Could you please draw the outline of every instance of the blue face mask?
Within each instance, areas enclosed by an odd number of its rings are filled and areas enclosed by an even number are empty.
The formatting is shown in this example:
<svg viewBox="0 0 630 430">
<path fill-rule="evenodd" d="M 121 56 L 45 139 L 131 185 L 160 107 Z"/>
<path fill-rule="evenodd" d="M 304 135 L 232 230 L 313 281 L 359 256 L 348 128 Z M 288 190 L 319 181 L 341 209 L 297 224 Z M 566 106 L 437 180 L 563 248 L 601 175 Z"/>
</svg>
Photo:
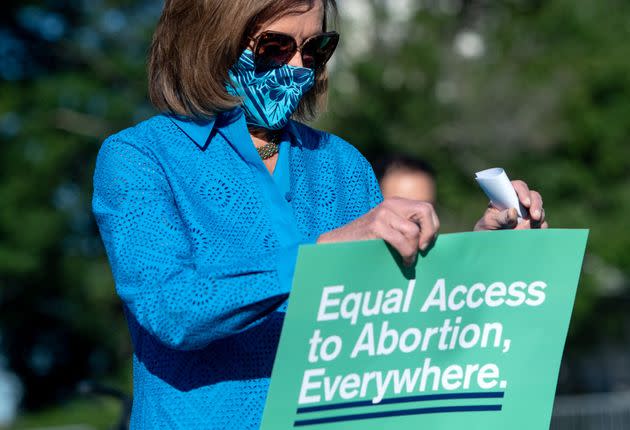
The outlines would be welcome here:
<svg viewBox="0 0 630 430">
<path fill-rule="evenodd" d="M 315 80 L 315 72 L 311 69 L 287 65 L 277 68 L 262 70 L 256 70 L 253 59 L 253 53 L 249 50 L 245 50 L 235 65 L 228 71 L 232 84 L 227 86 L 228 93 L 243 99 L 242 106 L 245 112 L 246 120 L 248 125 L 274 130 L 281 129 L 286 125 L 305 93 L 313 87 Z"/>
</svg>

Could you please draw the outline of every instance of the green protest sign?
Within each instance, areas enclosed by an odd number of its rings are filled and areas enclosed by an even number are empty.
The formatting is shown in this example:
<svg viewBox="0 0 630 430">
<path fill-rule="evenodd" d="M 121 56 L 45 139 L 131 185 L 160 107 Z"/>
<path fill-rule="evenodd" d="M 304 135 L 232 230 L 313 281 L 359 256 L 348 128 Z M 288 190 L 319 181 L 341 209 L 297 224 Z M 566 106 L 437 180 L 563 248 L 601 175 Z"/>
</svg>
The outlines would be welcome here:
<svg viewBox="0 0 630 430">
<path fill-rule="evenodd" d="M 588 230 L 527 230 L 442 235 L 426 256 L 420 256 L 414 269 L 401 269 L 394 254 L 382 240 L 301 247 L 261 429 L 280 430 L 302 427 L 318 429 L 393 429 L 548 430 L 558 373 L 587 238 Z"/>
</svg>

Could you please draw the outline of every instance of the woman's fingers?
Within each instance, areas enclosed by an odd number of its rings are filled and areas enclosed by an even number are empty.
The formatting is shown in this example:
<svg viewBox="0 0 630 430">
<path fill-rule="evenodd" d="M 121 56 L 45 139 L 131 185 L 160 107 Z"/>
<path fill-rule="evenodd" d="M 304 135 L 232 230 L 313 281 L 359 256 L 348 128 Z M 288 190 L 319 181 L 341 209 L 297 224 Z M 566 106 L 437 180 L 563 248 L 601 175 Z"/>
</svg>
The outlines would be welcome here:
<svg viewBox="0 0 630 430">
<path fill-rule="evenodd" d="M 531 190 L 525 182 L 520 180 L 514 180 L 512 184 L 522 205 L 528 209 L 529 217 L 535 222 L 531 224 L 533 228 L 536 228 L 544 223 L 544 214 L 543 201 L 541 195 L 537 191 Z"/>
<path fill-rule="evenodd" d="M 398 198 L 388 199 L 383 202 L 383 214 L 391 220 L 390 226 L 396 229 L 403 234 L 406 238 L 414 240 L 414 254 L 419 250 L 425 251 L 435 239 L 440 225 L 439 220 L 432 205 L 430 203 Z M 412 261 L 416 261 L 414 256 Z"/>
<path fill-rule="evenodd" d="M 530 191 L 530 195 L 531 205 L 529 209 L 530 217 L 533 221 L 540 223 L 544 220 L 543 216 L 544 214 L 543 207 L 543 203 L 541 195 L 535 191 Z"/>
<path fill-rule="evenodd" d="M 519 180 L 515 180 L 511 182 L 522 205 L 526 208 L 529 209 L 532 203 L 530 192 L 528 185 L 523 181 Z"/>
<path fill-rule="evenodd" d="M 318 239 L 317 243 L 338 242 L 353 240 L 363 240 L 377 238 L 383 239 L 398 251 L 402 257 L 405 264 L 409 266 L 415 262 L 419 250 L 426 250 L 435 239 L 440 225 L 439 219 L 430 203 L 398 198 L 384 200 L 385 201 L 365 215 L 342 227 L 322 234 Z"/>
<path fill-rule="evenodd" d="M 481 219 L 479 220 L 474 229 L 475 231 L 488 230 L 511 229 L 517 227 L 518 221 L 518 214 L 515 208 L 503 210 L 499 210 L 493 207 L 489 207 L 486 211 Z"/>
<path fill-rule="evenodd" d="M 414 215 L 410 218 L 413 222 L 417 223 L 420 228 L 420 235 L 418 244 L 421 251 L 425 251 L 435 239 L 437 235 L 439 227 L 439 221 L 432 206 L 428 203 L 418 202 L 415 209 Z"/>
<path fill-rule="evenodd" d="M 415 223 L 411 221 L 405 219 L 392 212 L 390 220 L 390 226 L 396 230 L 402 233 L 409 241 L 414 243 L 417 246 L 420 236 L 420 227 Z"/>
<path fill-rule="evenodd" d="M 506 229 L 513 228 L 517 225 L 518 221 L 518 211 L 514 208 L 510 208 L 499 212 L 496 216 L 494 221 L 498 229 Z"/>
<path fill-rule="evenodd" d="M 420 235 L 420 229 L 415 223 L 401 217 L 393 211 L 385 208 L 382 213 L 382 222 L 379 223 L 377 234 L 398 251 L 402 258 L 405 265 L 410 266 L 414 264 L 417 256 L 418 248 L 418 243 Z"/>
<path fill-rule="evenodd" d="M 529 219 L 525 219 L 527 220 L 523 220 L 516 226 L 515 230 L 537 229 L 545 229 L 549 228 L 549 225 L 547 221 L 543 221 L 542 224 L 540 221 L 536 221 Z"/>
<path fill-rule="evenodd" d="M 433 222 L 435 229 L 435 233 L 433 237 L 433 239 L 434 241 L 437 237 L 441 225 L 440 224 L 439 217 L 438 219 L 437 214 L 434 209 L 432 212 L 432 216 Z"/>
<path fill-rule="evenodd" d="M 425 251 L 435 239 L 440 226 L 439 219 L 433 207 L 430 203 L 426 202 L 397 198 L 392 198 L 386 200 L 383 204 L 402 217 L 416 223 L 420 229 L 420 234 L 418 246 L 421 250 Z"/>
<path fill-rule="evenodd" d="M 417 247 L 416 243 L 413 243 L 399 231 L 395 229 L 388 229 L 382 232 L 382 239 L 392 246 L 401 256 L 405 266 L 410 266 L 414 264 L 417 254 Z"/>
</svg>

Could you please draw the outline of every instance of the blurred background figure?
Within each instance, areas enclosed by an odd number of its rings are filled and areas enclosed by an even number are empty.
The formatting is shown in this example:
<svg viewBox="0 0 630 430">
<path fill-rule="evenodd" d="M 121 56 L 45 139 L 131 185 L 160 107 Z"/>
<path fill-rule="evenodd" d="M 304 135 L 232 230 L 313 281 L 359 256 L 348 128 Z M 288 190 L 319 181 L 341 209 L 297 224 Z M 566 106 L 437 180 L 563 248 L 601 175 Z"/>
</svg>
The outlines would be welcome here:
<svg viewBox="0 0 630 430">
<path fill-rule="evenodd" d="M 433 168 L 427 161 L 409 156 L 403 155 L 392 155 L 379 158 L 372 163 L 375 174 L 380 184 L 382 193 L 384 198 L 394 197 L 398 197 L 429 202 L 434 205 L 436 201 L 436 174 Z"/>
</svg>

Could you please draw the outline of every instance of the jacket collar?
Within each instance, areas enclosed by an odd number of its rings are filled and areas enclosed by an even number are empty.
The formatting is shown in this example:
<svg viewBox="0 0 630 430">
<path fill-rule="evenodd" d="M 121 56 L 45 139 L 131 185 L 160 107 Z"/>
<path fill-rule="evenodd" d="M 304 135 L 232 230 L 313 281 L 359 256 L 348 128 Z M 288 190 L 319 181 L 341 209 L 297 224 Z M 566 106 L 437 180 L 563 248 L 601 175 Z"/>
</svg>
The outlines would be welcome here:
<svg viewBox="0 0 630 430">
<path fill-rule="evenodd" d="M 167 115 L 170 120 L 198 146 L 201 150 L 205 150 L 209 143 L 211 137 L 217 130 L 224 123 L 228 124 L 236 121 L 242 113 L 238 107 L 230 111 L 223 112 L 212 118 L 206 119 L 195 119 L 190 117 L 175 115 L 171 114 Z M 300 132 L 294 121 L 290 120 L 288 124 L 287 130 L 299 146 L 303 146 Z"/>
<path fill-rule="evenodd" d="M 189 137 L 201 150 L 205 150 L 210 141 L 210 137 L 215 127 L 216 121 L 216 117 L 208 119 L 194 119 L 189 117 L 174 115 L 168 115 L 169 119 Z"/>
<path fill-rule="evenodd" d="M 288 124 L 287 129 L 288 132 L 291 137 L 297 145 L 301 148 L 303 145 L 302 136 L 297 124 L 299 124 L 297 122 L 291 119 Z"/>
</svg>

